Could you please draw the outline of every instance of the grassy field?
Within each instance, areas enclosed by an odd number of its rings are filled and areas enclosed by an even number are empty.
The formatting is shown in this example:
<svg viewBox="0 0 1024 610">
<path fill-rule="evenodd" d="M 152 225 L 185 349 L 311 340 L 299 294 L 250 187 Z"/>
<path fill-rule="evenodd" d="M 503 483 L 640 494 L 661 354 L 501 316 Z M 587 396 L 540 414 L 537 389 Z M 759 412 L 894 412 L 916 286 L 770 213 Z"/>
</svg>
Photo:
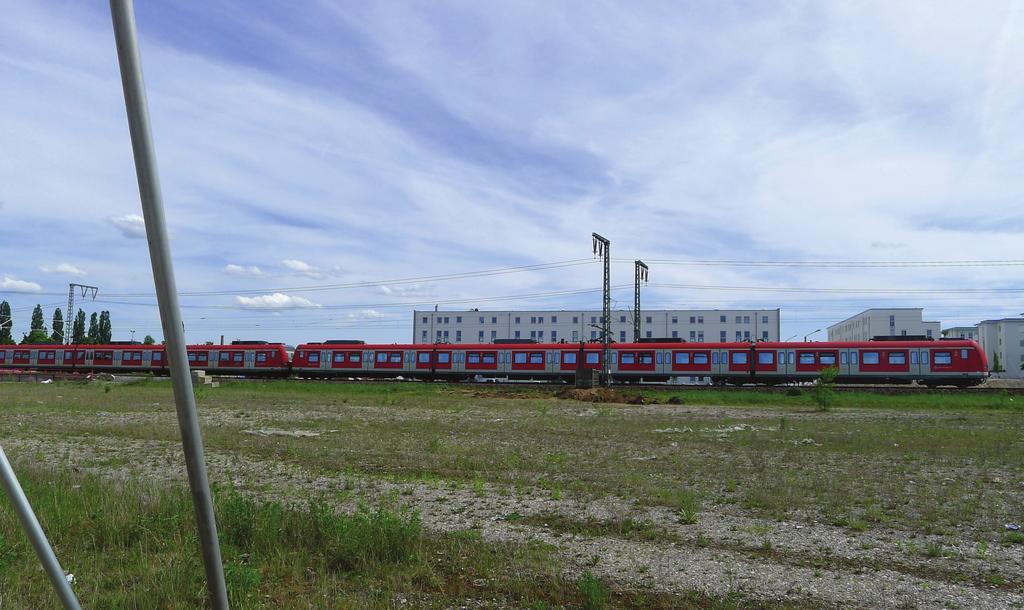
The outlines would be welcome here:
<svg viewBox="0 0 1024 610">
<path fill-rule="evenodd" d="M 1003 526 L 1024 521 L 1024 442 L 1020 427 L 1024 398 L 1005 395 L 908 395 L 837 394 L 830 411 L 819 411 L 812 396 L 730 392 L 643 392 L 646 404 L 592 403 L 554 398 L 550 389 L 412 384 L 333 384 L 285 382 L 231 383 L 198 395 L 233 599 L 238 607 L 822 607 L 887 605 L 1005 607 L 1021 602 L 1024 536 Z M 76 589 L 90 607 L 195 607 L 203 591 L 169 385 L 156 381 L 131 384 L 0 384 L 0 439 L 15 463 L 65 566 L 76 575 Z M 5 503 L 0 506 L 0 607 L 44 607 L 50 595 Z"/>
</svg>

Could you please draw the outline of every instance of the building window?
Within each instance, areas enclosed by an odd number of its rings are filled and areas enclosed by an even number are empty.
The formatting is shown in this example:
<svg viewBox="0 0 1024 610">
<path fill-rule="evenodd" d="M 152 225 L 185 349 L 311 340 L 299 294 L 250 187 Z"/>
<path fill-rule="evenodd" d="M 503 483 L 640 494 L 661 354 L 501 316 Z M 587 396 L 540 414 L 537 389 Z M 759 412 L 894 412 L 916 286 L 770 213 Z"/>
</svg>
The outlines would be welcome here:
<svg viewBox="0 0 1024 610">
<path fill-rule="evenodd" d="M 494 330 L 492 330 L 490 334 L 490 337 L 492 341 L 496 339 L 496 331 Z"/>
<path fill-rule="evenodd" d="M 746 324 L 750 324 L 750 316 L 744 316 L 743 323 Z"/>
<path fill-rule="evenodd" d="M 768 335 L 768 331 L 762 331 L 762 335 L 761 339 L 764 341 L 768 341 L 769 336 Z"/>
<path fill-rule="evenodd" d="M 445 341 L 448 341 L 449 337 L 449 332 L 450 331 L 447 330 L 443 331 L 443 337 Z"/>
<path fill-rule="evenodd" d="M 520 324 L 521 318 L 517 316 L 514 321 L 515 321 L 515 324 Z"/>
<path fill-rule="evenodd" d="M 518 339 L 521 338 L 521 333 L 519 330 L 515 330 L 517 331 L 514 331 L 514 338 Z"/>
<path fill-rule="evenodd" d="M 456 342 L 461 342 L 462 340 L 462 330 L 456 330 Z"/>
<path fill-rule="evenodd" d="M 744 331 L 743 337 L 745 341 L 750 339 L 750 331 Z"/>
<path fill-rule="evenodd" d="M 895 317 L 894 315 L 890 315 L 889 318 L 889 325 L 890 327 L 894 327 L 895 325 Z"/>
<path fill-rule="evenodd" d="M 543 324 L 544 322 L 544 318 L 543 316 L 539 316 L 538 318 L 538 322 L 539 324 Z"/>
<path fill-rule="evenodd" d="M 423 317 L 422 319 L 422 323 L 425 324 L 429 323 L 428 322 L 428 318 L 427 317 Z"/>
<path fill-rule="evenodd" d="M 492 324 L 496 324 L 497 322 L 497 317 L 493 317 L 492 315 L 491 322 Z"/>
<path fill-rule="evenodd" d="M 741 324 L 742 322 L 742 316 L 735 316 L 735 323 L 737 324 Z"/>
<path fill-rule="evenodd" d="M 422 333 L 422 341 L 426 342 L 428 339 L 428 334 L 426 330 L 423 330 Z"/>
<path fill-rule="evenodd" d="M 579 331 L 575 330 L 573 331 L 572 332 L 572 341 L 575 342 L 579 340 Z"/>
<path fill-rule="evenodd" d="M 697 319 L 697 323 L 699 324 L 703 324 L 704 322 L 704 317 L 702 316 L 698 316 Z"/>
<path fill-rule="evenodd" d="M 536 331 L 530 331 L 530 338 L 532 339 L 536 339 L 537 334 Z"/>
<path fill-rule="evenodd" d="M 726 342 L 727 340 L 727 332 L 723 330 L 724 331 L 720 331 L 720 342 Z"/>
<path fill-rule="evenodd" d="M 557 341 L 557 332 L 554 330 L 552 330 L 551 333 L 551 341 L 553 342 Z"/>
<path fill-rule="evenodd" d="M 479 324 L 484 324 L 485 322 L 485 318 L 482 316 L 480 316 L 479 319 Z"/>
<path fill-rule="evenodd" d="M 674 338 L 678 338 L 678 331 L 674 330 L 671 333 L 671 337 Z"/>
<path fill-rule="evenodd" d="M 768 317 L 767 315 L 763 315 L 761 320 L 762 324 L 768 324 Z"/>
<path fill-rule="evenodd" d="M 545 331 L 542 330 L 538 331 L 538 338 L 539 340 L 543 340 L 544 338 L 544 332 Z"/>
<path fill-rule="evenodd" d="M 651 316 L 647 316 L 646 318 L 646 322 L 647 324 L 651 324 L 652 322 L 652 318 Z"/>
<path fill-rule="evenodd" d="M 437 334 L 436 336 L 437 340 L 440 340 L 442 336 L 442 332 L 441 330 L 437 330 L 436 332 Z"/>
<path fill-rule="evenodd" d="M 483 342 L 484 340 L 484 330 L 483 332 L 482 330 L 478 332 L 478 340 L 479 342 Z"/>
<path fill-rule="evenodd" d="M 672 316 L 672 322 L 673 324 L 677 324 L 678 322 L 678 317 L 676 316 Z"/>
<path fill-rule="evenodd" d="M 720 323 L 726 323 L 726 317 L 725 315 L 721 315 L 720 318 Z"/>
<path fill-rule="evenodd" d="M 591 337 L 589 337 L 593 340 L 596 340 L 597 338 L 597 331 L 593 331 L 592 329 L 591 333 Z"/>
<path fill-rule="evenodd" d="M 531 324 L 536 324 L 537 322 L 537 318 L 534 316 L 532 316 L 531 319 Z"/>
<path fill-rule="evenodd" d="M 442 319 L 444 320 L 444 324 L 449 324 L 450 322 L 450 318 L 446 316 Z"/>
<path fill-rule="evenodd" d="M 624 331 L 620 331 L 620 336 L 619 341 L 621 342 L 625 342 L 626 340 L 626 332 Z"/>
<path fill-rule="evenodd" d="M 646 331 L 646 338 L 652 338 L 652 331 L 648 331 L 650 330 Z"/>
<path fill-rule="evenodd" d="M 696 339 L 696 331 L 691 330 L 690 332 L 689 330 L 689 340 L 691 341 L 695 341 Z"/>
<path fill-rule="evenodd" d="M 698 342 L 703 342 L 704 340 L 704 332 L 702 331 L 698 331 Z"/>
<path fill-rule="evenodd" d="M 456 322 L 457 324 L 461 324 L 462 322 L 462 318 L 461 316 L 457 316 L 456 318 Z"/>
<path fill-rule="evenodd" d="M 741 331 L 735 331 L 735 340 L 737 341 L 741 341 L 742 337 Z"/>
<path fill-rule="evenodd" d="M 931 329 L 927 329 L 926 331 L 926 335 L 928 338 L 932 338 L 933 336 L 933 330 Z"/>
<path fill-rule="evenodd" d="M 579 317 L 577 316 L 573 316 L 572 320 L 573 324 L 578 324 L 579 322 Z"/>
<path fill-rule="evenodd" d="M 695 324 L 696 322 L 696 316 L 690 316 L 689 319 L 689 323 L 691 324 Z"/>
<path fill-rule="evenodd" d="M 626 316 L 622 315 L 619 319 L 620 323 L 625 323 L 626 321 Z"/>
<path fill-rule="evenodd" d="M 551 319 L 551 323 L 553 324 L 557 324 L 557 316 L 552 316 Z"/>
<path fill-rule="evenodd" d="M 591 316 L 590 320 L 591 324 L 595 324 L 597 323 L 597 319 L 596 316 Z"/>
</svg>

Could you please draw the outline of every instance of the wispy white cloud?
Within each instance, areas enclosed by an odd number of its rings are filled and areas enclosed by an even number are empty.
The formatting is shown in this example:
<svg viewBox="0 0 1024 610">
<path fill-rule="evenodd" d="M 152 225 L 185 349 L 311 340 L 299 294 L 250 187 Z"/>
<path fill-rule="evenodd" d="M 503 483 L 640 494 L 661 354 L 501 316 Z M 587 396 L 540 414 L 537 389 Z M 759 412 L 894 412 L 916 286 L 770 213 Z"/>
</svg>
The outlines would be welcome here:
<svg viewBox="0 0 1024 610">
<path fill-rule="evenodd" d="M 285 259 L 280 262 L 286 268 L 296 272 L 305 274 L 316 273 L 317 269 L 313 266 L 303 261 L 295 259 Z"/>
<path fill-rule="evenodd" d="M 254 265 L 250 266 L 245 266 L 234 264 L 227 264 L 224 268 L 224 273 L 235 276 L 242 277 L 260 277 L 265 275 L 259 267 Z"/>
<path fill-rule="evenodd" d="M 437 288 L 436 285 L 428 284 L 415 283 L 413 284 L 383 285 L 378 287 L 379 291 L 383 294 L 390 296 L 407 298 L 414 297 L 420 297 L 435 296 Z"/>
<path fill-rule="evenodd" d="M 38 284 L 34 282 L 21 280 L 4 275 L 0 283 L 0 290 L 3 290 L 18 293 L 37 293 L 42 291 L 42 287 Z"/>
<path fill-rule="evenodd" d="M 121 232 L 124 237 L 132 239 L 144 239 L 146 236 L 145 222 L 142 216 L 135 214 L 128 214 L 126 215 L 108 217 L 107 221 Z"/>
<path fill-rule="evenodd" d="M 255 297 L 239 296 L 235 297 L 237 303 L 243 307 L 254 309 L 266 309 L 319 308 L 323 306 L 313 302 L 303 297 L 284 294 L 285 293 L 274 293 Z"/>
<path fill-rule="evenodd" d="M 41 272 L 48 273 L 61 274 L 74 276 L 78 276 L 78 277 L 87 275 L 87 272 L 76 266 L 69 263 L 61 263 L 54 266 L 42 266 L 39 268 Z"/>
</svg>

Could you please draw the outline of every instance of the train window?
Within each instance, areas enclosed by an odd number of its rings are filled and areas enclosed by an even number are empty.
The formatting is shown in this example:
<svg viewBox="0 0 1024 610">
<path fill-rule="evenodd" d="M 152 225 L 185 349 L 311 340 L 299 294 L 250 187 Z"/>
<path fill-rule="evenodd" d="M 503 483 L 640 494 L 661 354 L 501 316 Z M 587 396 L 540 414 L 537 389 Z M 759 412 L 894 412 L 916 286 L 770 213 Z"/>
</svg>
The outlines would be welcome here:
<svg viewBox="0 0 1024 610">
<path fill-rule="evenodd" d="M 868 365 L 875 365 L 879 364 L 880 360 L 878 352 L 872 352 L 864 352 L 862 360 L 863 364 Z"/>
<path fill-rule="evenodd" d="M 64 358 L 65 360 L 69 360 L 73 359 L 73 352 L 71 351 L 65 351 L 64 354 Z"/>
<path fill-rule="evenodd" d="M 430 353 L 426 352 L 419 352 L 417 358 L 419 363 L 430 363 Z"/>
<path fill-rule="evenodd" d="M 693 362 L 696 366 L 696 364 L 706 365 L 708 362 L 708 355 L 705 351 L 705 353 L 693 353 Z"/>
<path fill-rule="evenodd" d="M 888 364 L 893 365 L 906 365 L 906 352 L 889 352 L 887 355 Z"/>
<path fill-rule="evenodd" d="M 529 355 L 529 360 L 530 364 L 544 364 L 544 356 L 542 352 L 531 352 Z"/>
<path fill-rule="evenodd" d="M 841 352 L 841 356 L 840 360 L 842 365 L 846 365 L 848 362 L 848 353 L 846 352 Z"/>
<path fill-rule="evenodd" d="M 577 364 L 577 354 L 573 352 L 564 352 L 562 355 L 562 362 L 565 364 Z"/>
<path fill-rule="evenodd" d="M 677 352 L 674 354 L 675 364 L 690 364 L 690 353 L 686 352 Z"/>
<path fill-rule="evenodd" d="M 952 356 L 951 352 L 935 352 L 934 357 L 934 365 L 950 365 L 952 362 Z"/>
<path fill-rule="evenodd" d="M 600 353 L 586 353 L 586 364 L 600 364 Z"/>
<path fill-rule="evenodd" d="M 766 365 L 774 364 L 774 352 L 758 352 L 758 363 Z"/>
<path fill-rule="evenodd" d="M 911 356 L 911 364 L 918 364 L 918 360 L 919 356 L 917 351 L 916 350 L 912 350 L 910 354 Z"/>
<path fill-rule="evenodd" d="M 226 352 L 221 352 L 220 355 L 220 361 L 225 361 L 225 362 L 230 360 L 230 354 Z"/>
<path fill-rule="evenodd" d="M 256 362 L 262 363 L 266 363 L 267 359 L 267 353 L 265 352 L 258 352 L 256 355 Z"/>
<path fill-rule="evenodd" d="M 832 366 L 836 365 L 836 356 L 834 352 L 828 352 L 819 354 L 819 362 L 821 365 Z"/>
<path fill-rule="evenodd" d="M 312 351 L 308 353 L 308 363 L 315 364 L 319 363 L 319 359 L 320 355 L 319 352 Z"/>
<path fill-rule="evenodd" d="M 389 362 L 398 364 L 402 363 L 402 354 L 399 352 L 394 352 L 389 355 Z"/>
<path fill-rule="evenodd" d="M 376 353 L 376 361 L 380 363 L 383 363 L 387 362 L 387 354 L 383 352 L 380 352 Z"/>
<path fill-rule="evenodd" d="M 806 365 L 812 365 L 816 363 L 815 353 L 801 352 L 799 355 L 799 364 Z"/>
<path fill-rule="evenodd" d="M 525 364 L 527 361 L 527 354 L 522 352 L 518 352 L 513 354 L 513 362 L 516 364 Z"/>
<path fill-rule="evenodd" d="M 0 350 L 0 362 L 4 362 L 6 359 L 6 352 L 2 350 Z"/>
<path fill-rule="evenodd" d="M 332 356 L 332 361 L 335 363 L 341 363 L 345 362 L 346 356 L 344 352 L 334 352 Z"/>
<path fill-rule="evenodd" d="M 152 357 L 153 362 L 161 361 L 163 357 L 163 353 L 161 352 L 153 352 Z M 205 354 L 202 355 L 205 357 Z"/>
<path fill-rule="evenodd" d="M 712 353 L 712 360 L 713 364 L 718 364 L 718 360 L 719 360 L 718 356 L 718 352 L 717 351 Z M 695 364 L 696 362 L 696 357 L 695 359 Z"/>
<path fill-rule="evenodd" d="M 966 349 L 961 349 L 960 352 L 960 358 L 965 360 L 968 359 L 968 350 Z"/>
<path fill-rule="evenodd" d="M 745 352 L 732 352 L 732 364 L 746 364 L 748 361 L 748 354 Z"/>
<path fill-rule="evenodd" d="M 206 362 L 208 359 L 208 353 L 204 352 L 201 352 L 197 353 L 197 360 L 202 362 Z"/>
<path fill-rule="evenodd" d="M 451 354 L 446 352 L 442 352 L 437 354 L 437 359 L 438 363 L 446 364 L 450 362 Z"/>
<path fill-rule="evenodd" d="M 640 353 L 640 364 L 644 364 L 646 365 L 653 364 L 654 360 L 653 359 L 653 354 L 649 353 Z"/>
<path fill-rule="evenodd" d="M 855 351 L 851 352 L 850 357 L 851 364 L 855 365 L 858 364 L 858 352 Z"/>
<path fill-rule="evenodd" d="M 188 353 L 188 358 L 189 362 L 195 362 L 196 360 L 196 354 L 194 353 Z"/>
<path fill-rule="evenodd" d="M 235 352 L 233 355 L 233 361 L 236 362 L 242 362 L 243 360 L 243 354 L 240 352 Z"/>
<path fill-rule="evenodd" d="M 362 359 L 362 355 L 359 352 L 349 353 L 349 362 L 352 363 L 360 363 Z"/>
<path fill-rule="evenodd" d="M 926 349 L 921 352 L 921 363 L 924 364 L 928 364 L 929 358 L 929 353 Z"/>
<path fill-rule="evenodd" d="M 628 364 L 630 365 L 635 364 L 635 354 L 626 352 L 620 354 L 620 360 L 621 364 Z"/>
<path fill-rule="evenodd" d="M 467 353 L 467 363 L 472 364 L 480 364 L 480 353 Z"/>
<path fill-rule="evenodd" d="M 484 353 L 482 356 L 482 360 L 484 364 L 496 364 L 496 353 Z"/>
</svg>

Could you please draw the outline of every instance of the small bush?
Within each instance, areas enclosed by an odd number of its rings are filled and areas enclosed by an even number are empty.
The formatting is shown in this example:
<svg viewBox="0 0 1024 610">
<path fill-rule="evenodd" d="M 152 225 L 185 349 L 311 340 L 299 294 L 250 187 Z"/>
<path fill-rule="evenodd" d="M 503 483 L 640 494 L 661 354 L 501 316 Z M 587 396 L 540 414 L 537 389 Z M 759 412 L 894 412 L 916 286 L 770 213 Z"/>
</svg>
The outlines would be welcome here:
<svg viewBox="0 0 1024 610">
<path fill-rule="evenodd" d="M 582 607 L 586 610 L 602 610 L 608 607 L 610 600 L 610 591 L 606 586 L 589 571 L 585 571 L 577 583 L 578 588 L 582 598 Z"/>
<path fill-rule="evenodd" d="M 791 397 L 795 397 L 802 396 L 804 392 L 799 388 L 795 387 L 791 387 L 786 390 L 786 395 Z"/>
<path fill-rule="evenodd" d="M 830 409 L 835 397 L 834 385 L 839 373 L 838 367 L 829 367 L 821 370 L 813 390 L 814 401 L 818 404 L 820 410 L 826 411 Z"/>
</svg>

